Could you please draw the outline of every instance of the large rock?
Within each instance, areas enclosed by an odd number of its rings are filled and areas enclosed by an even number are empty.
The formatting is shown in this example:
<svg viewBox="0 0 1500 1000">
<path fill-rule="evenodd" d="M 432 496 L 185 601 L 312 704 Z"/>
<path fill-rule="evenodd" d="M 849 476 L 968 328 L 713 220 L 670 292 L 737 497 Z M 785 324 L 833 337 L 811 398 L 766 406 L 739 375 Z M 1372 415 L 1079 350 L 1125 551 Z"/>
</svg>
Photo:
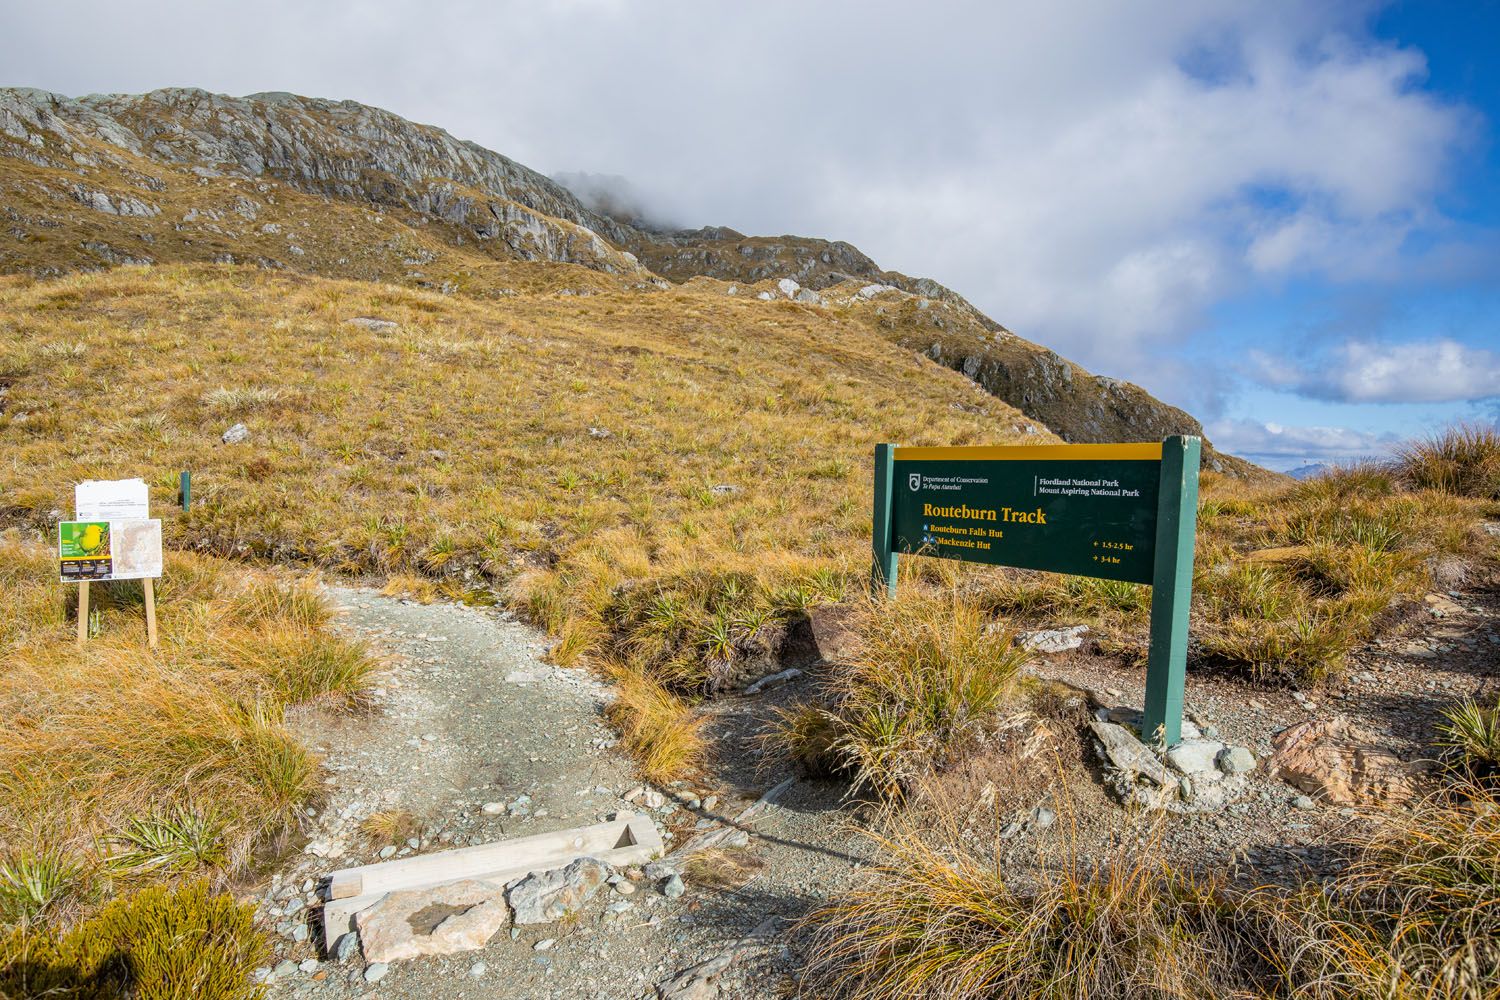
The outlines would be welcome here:
<svg viewBox="0 0 1500 1000">
<path fill-rule="evenodd" d="M 510 888 L 508 897 L 518 925 L 546 923 L 560 919 L 578 908 L 593 895 L 612 873 L 610 867 L 591 857 L 582 857 L 565 867 L 528 875 Z"/>
<path fill-rule="evenodd" d="M 427 955 L 451 954 L 483 947 L 509 919 L 510 909 L 506 902 L 503 887 L 482 881 L 466 880 L 429 888 L 392 892 L 372 906 L 356 914 L 359 938 L 366 962 L 385 963 Z"/>
<path fill-rule="evenodd" d="M 858 649 L 858 636 L 852 627 L 853 610 L 848 605 L 820 605 L 809 609 L 808 615 L 813 641 L 819 658 L 833 662 L 847 661 Z"/>
<path fill-rule="evenodd" d="M 1313 797 L 1336 805 L 1382 805 L 1403 803 L 1417 796 L 1419 771 L 1380 745 L 1375 737 L 1342 717 L 1331 719 L 1314 719 L 1286 729 L 1276 736 L 1270 766 L 1272 773 Z"/>
</svg>

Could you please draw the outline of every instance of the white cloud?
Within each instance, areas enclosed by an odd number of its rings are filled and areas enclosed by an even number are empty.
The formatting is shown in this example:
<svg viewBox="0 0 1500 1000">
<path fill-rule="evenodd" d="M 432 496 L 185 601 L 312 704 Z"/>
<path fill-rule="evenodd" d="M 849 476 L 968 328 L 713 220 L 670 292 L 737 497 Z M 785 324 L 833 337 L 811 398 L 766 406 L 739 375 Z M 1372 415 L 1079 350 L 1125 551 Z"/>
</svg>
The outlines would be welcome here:
<svg viewBox="0 0 1500 1000">
<path fill-rule="evenodd" d="M 1276 423 L 1242 419 L 1230 419 L 1212 423 L 1207 429 L 1209 436 L 1220 449 L 1277 467 L 1285 468 L 1303 462 L 1348 462 L 1364 459 L 1388 457 L 1400 439 L 1392 433 L 1377 434 L 1338 427 L 1307 426 L 1289 427 Z"/>
<path fill-rule="evenodd" d="M 1434 403 L 1484 400 L 1500 397 L 1500 354 L 1446 338 L 1392 345 L 1350 340 L 1331 352 L 1296 360 L 1251 350 L 1251 376 L 1263 384 L 1314 399 L 1356 403 Z"/>
<path fill-rule="evenodd" d="M 939 0 L 916 7 L 891 0 L 707 4 L 694 0 L 550 4 L 440 0 L 417 6 L 390 0 L 279 0 L 206 8 L 194 0 L 135 5 L 76 0 L 66 36 L 57 33 L 54 4 L 15 5 L 0 46 L 9 81 L 76 93 L 187 84 L 238 93 L 272 88 L 370 102 L 483 143 L 545 172 L 576 170 L 625 176 L 660 216 L 760 233 L 798 233 L 850 240 L 888 267 L 936 278 L 966 294 L 1003 323 L 1095 367 L 1152 384 L 1151 349 L 1183 338 L 1212 305 L 1251 282 L 1314 273 L 1341 279 L 1394 273 L 1410 236 L 1443 226 L 1432 199 L 1472 121 L 1418 90 L 1426 68 L 1421 54 L 1373 44 L 1363 35 L 1369 4 L 1250 0 L 974 4 Z"/>
</svg>

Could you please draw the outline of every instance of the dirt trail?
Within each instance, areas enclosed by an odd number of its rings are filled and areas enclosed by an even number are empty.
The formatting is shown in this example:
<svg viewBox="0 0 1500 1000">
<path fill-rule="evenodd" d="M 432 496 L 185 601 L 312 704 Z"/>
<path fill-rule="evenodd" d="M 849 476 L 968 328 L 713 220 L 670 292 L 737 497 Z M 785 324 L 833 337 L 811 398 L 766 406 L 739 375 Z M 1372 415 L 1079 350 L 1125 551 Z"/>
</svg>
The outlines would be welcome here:
<svg viewBox="0 0 1500 1000">
<path fill-rule="evenodd" d="M 379 860 L 598 822 L 619 809 L 642 810 L 621 797 L 640 784 L 600 714 L 610 690 L 583 670 L 564 670 L 542 662 L 547 638 L 501 611 L 448 604 L 418 605 L 357 589 L 329 588 L 344 627 L 390 655 L 390 668 L 375 687 L 375 711 L 361 717 L 309 712 L 291 721 L 301 738 L 324 755 L 328 798 L 314 818 L 308 848 L 256 898 L 262 918 L 277 937 L 276 955 L 267 970 L 271 996 L 385 997 L 626 998 L 650 995 L 656 982 L 711 956 L 772 913 L 793 917 L 847 879 L 855 868 L 835 806 L 837 791 L 801 784 L 760 822 L 749 853 L 767 862 L 750 883 L 720 890 L 692 884 L 683 898 L 671 901 L 646 883 L 630 897 L 602 891 L 576 922 L 502 931 L 481 951 L 393 964 L 372 983 L 358 954 L 343 965 L 329 960 L 317 934 L 317 881 L 336 869 Z M 710 817 L 732 815 L 782 776 L 769 775 L 732 787 L 694 783 L 668 790 L 683 804 L 702 798 L 695 812 L 671 801 L 652 814 L 659 828 L 679 843 Z M 776 942 L 726 977 L 723 996 L 776 997 L 790 958 Z M 423 827 L 411 840 L 383 843 L 362 832 L 372 814 L 411 812 Z M 748 780 L 736 761 L 724 773 L 731 782 Z"/>
</svg>

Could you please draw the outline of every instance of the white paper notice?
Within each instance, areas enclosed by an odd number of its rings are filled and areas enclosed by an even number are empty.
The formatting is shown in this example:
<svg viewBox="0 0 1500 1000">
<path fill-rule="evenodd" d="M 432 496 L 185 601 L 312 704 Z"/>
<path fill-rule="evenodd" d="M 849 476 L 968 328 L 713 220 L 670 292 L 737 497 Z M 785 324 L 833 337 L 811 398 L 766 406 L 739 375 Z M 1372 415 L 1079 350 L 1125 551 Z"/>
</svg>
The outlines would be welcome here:
<svg viewBox="0 0 1500 1000">
<path fill-rule="evenodd" d="M 86 481 L 75 486 L 75 519 L 91 521 L 118 520 L 144 520 L 149 518 L 149 491 L 146 483 L 140 478 L 116 481 Z"/>
<path fill-rule="evenodd" d="M 162 522 L 158 520 L 116 520 L 110 524 L 112 566 L 110 579 L 117 580 L 159 578 L 162 574 Z"/>
</svg>

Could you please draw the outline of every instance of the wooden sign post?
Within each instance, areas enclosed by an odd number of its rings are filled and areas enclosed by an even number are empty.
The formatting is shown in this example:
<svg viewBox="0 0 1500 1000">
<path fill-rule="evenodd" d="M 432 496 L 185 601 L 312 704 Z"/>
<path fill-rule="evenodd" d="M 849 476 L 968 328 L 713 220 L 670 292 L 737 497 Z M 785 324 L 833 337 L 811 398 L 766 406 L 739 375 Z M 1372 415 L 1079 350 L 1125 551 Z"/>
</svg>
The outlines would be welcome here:
<svg viewBox="0 0 1500 1000">
<path fill-rule="evenodd" d="M 1048 445 L 1004 447 L 902 448 L 882 443 L 875 448 L 872 588 L 895 597 L 899 554 L 924 555 L 1152 585 L 1150 646 L 1142 738 L 1171 746 L 1180 741 L 1188 617 L 1191 595 L 1201 440 L 1194 436 L 1171 436 L 1159 444 Z"/>
</svg>

